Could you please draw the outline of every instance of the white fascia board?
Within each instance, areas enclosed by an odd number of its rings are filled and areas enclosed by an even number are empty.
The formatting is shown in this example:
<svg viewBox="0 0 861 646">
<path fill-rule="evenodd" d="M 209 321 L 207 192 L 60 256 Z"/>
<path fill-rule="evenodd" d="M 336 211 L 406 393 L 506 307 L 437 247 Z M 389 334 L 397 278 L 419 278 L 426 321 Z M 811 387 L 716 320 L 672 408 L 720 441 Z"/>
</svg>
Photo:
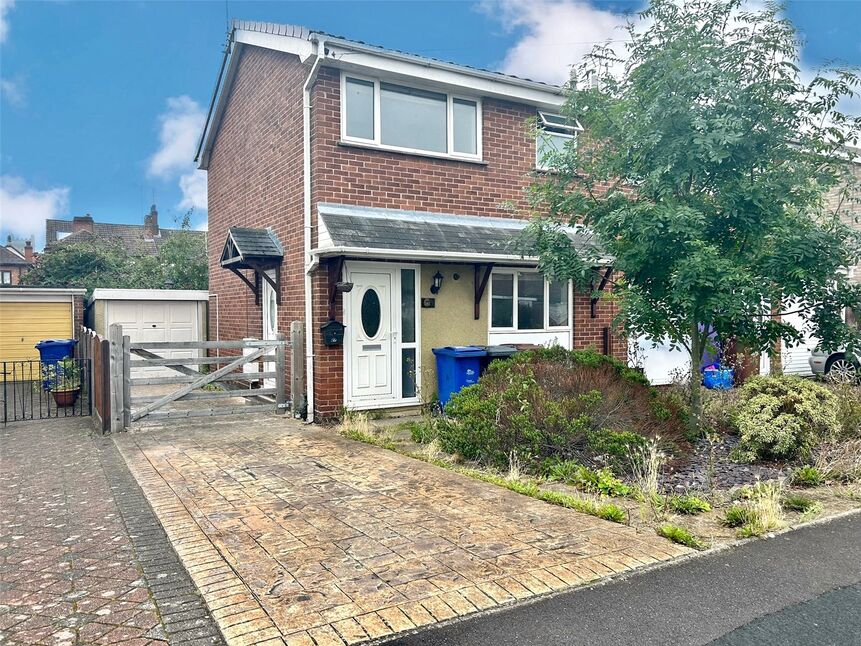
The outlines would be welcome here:
<svg viewBox="0 0 861 646">
<path fill-rule="evenodd" d="M 236 42 L 297 55 L 303 63 L 314 53 L 314 45 L 309 39 L 277 34 L 271 34 L 239 29 L 234 32 L 234 41 Z"/>
<path fill-rule="evenodd" d="M 327 257 L 340 256 L 346 256 L 360 258 L 372 258 L 384 260 L 398 260 L 418 262 L 460 262 L 484 264 L 491 263 L 499 263 L 509 265 L 538 266 L 538 257 L 526 257 L 514 254 L 484 254 L 465 252 L 443 252 L 424 250 L 399 250 L 379 248 L 332 246 L 328 248 L 318 248 L 311 250 L 311 254 L 318 259 Z M 612 258 L 602 258 L 596 262 L 598 266 L 612 266 Z"/>
<path fill-rule="evenodd" d="M 83 296 L 87 293 L 85 289 L 71 288 L 23 288 L 5 287 L 0 289 L 0 302 L 68 302 L 68 299 L 77 296 Z"/>
<path fill-rule="evenodd" d="M 88 302 L 92 302 L 99 300 L 133 300 L 156 301 L 209 301 L 209 292 L 205 290 L 169 290 L 147 289 L 122 289 L 96 288 Z"/>
<path fill-rule="evenodd" d="M 445 88 L 452 91 L 496 98 L 533 105 L 547 110 L 557 110 L 564 104 L 566 99 L 560 88 L 512 79 L 492 78 L 492 74 L 451 69 L 440 63 L 412 61 L 407 56 L 399 57 L 392 53 L 370 53 L 356 50 L 352 47 L 340 47 L 328 41 L 325 65 L 373 76 L 386 76 Z"/>
<path fill-rule="evenodd" d="M 233 81 L 235 77 L 242 47 L 241 43 L 232 44 L 228 68 L 220 88 L 214 112 L 208 129 L 204 134 L 204 142 L 201 150 L 198 168 L 202 170 L 208 170 L 210 155 L 220 124 Z"/>
</svg>

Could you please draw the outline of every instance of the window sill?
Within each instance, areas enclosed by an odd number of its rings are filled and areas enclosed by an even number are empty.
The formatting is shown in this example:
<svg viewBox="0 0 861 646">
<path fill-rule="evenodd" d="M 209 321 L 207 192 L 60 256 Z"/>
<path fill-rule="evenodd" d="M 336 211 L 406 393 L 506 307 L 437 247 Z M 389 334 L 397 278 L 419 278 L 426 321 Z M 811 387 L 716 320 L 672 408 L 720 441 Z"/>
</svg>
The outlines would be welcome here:
<svg viewBox="0 0 861 646">
<path fill-rule="evenodd" d="M 342 147 L 353 148 L 400 154 L 402 155 L 428 158 L 483 166 L 487 166 L 489 162 L 479 159 L 473 159 L 454 156 L 448 154 L 406 150 L 395 147 L 366 143 L 343 140 L 338 140 L 337 145 Z"/>
</svg>

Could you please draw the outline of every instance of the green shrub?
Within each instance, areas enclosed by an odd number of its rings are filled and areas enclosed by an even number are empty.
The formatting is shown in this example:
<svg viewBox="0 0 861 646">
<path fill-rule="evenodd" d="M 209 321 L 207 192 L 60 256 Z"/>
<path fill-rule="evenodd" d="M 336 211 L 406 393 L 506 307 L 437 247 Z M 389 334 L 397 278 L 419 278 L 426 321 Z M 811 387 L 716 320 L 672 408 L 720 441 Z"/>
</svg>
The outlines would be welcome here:
<svg viewBox="0 0 861 646">
<path fill-rule="evenodd" d="M 670 524 L 665 524 L 660 526 L 657 530 L 657 534 L 676 543 L 698 550 L 706 549 L 707 546 L 689 531 L 681 527 Z"/>
<path fill-rule="evenodd" d="M 826 387 L 811 381 L 792 376 L 760 376 L 749 379 L 740 390 L 739 403 L 735 411 L 734 420 L 741 440 L 733 455 L 736 459 L 746 462 L 752 462 L 758 459 L 792 459 L 808 457 L 812 448 L 819 442 L 835 437 L 840 431 L 840 424 L 837 417 L 837 399 Z"/>
<path fill-rule="evenodd" d="M 438 438 L 438 430 L 436 424 L 433 420 L 423 421 L 410 422 L 408 425 L 412 441 L 418 444 L 429 444 Z"/>
<path fill-rule="evenodd" d="M 708 502 L 694 495 L 687 494 L 669 496 L 665 501 L 669 509 L 677 513 L 689 515 L 694 515 L 710 511 L 711 507 Z"/>
<path fill-rule="evenodd" d="M 644 376 L 615 359 L 590 350 L 569 351 L 556 347 L 519 354 L 507 361 L 494 362 L 476 385 L 465 388 L 453 397 L 446 407 L 446 418 L 439 423 L 439 439 L 442 450 L 501 468 L 506 466 L 511 451 L 538 461 L 553 456 L 568 459 L 585 454 L 614 456 L 621 462 L 631 444 L 642 445 L 644 436 L 660 435 L 670 440 L 683 439 L 684 422 L 677 406 L 649 386 Z"/>
<path fill-rule="evenodd" d="M 838 412 L 838 418 L 841 424 L 841 439 L 851 440 L 861 438 L 861 387 L 854 384 L 831 384 L 827 386 L 837 398 Z"/>
<path fill-rule="evenodd" d="M 816 467 L 808 465 L 804 465 L 793 470 L 790 477 L 791 484 L 803 487 L 815 487 L 824 484 L 825 478 L 821 472 Z"/>
</svg>

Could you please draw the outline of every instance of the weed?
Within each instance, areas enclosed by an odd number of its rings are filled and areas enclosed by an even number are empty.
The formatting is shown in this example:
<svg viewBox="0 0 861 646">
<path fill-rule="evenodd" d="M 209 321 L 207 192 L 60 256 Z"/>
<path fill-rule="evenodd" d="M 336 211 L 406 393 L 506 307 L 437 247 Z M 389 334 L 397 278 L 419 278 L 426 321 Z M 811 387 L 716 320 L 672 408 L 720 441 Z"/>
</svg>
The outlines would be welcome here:
<svg viewBox="0 0 861 646">
<path fill-rule="evenodd" d="M 790 479 L 792 485 L 804 487 L 814 487 L 824 484 L 825 479 L 820 471 L 816 467 L 808 465 L 804 465 L 793 470 Z"/>
<path fill-rule="evenodd" d="M 849 483 L 861 480 L 861 438 L 857 439 L 821 444 L 815 451 L 815 466 L 826 478 L 844 483 Z"/>
<path fill-rule="evenodd" d="M 657 534 L 674 542 L 697 550 L 704 550 L 708 546 L 686 529 L 672 524 L 665 524 L 660 526 L 657 530 Z"/>
<path fill-rule="evenodd" d="M 542 465 L 544 471 L 550 479 L 566 483 L 587 492 L 598 493 L 618 497 L 624 497 L 631 494 L 631 488 L 615 476 L 609 468 L 594 470 L 570 460 L 549 460 Z"/>
<path fill-rule="evenodd" d="M 521 477 L 521 466 L 520 459 L 516 451 L 510 451 L 508 457 L 508 472 L 505 478 L 509 481 L 518 481 Z"/>
<path fill-rule="evenodd" d="M 597 512 L 596 516 L 602 519 L 618 523 L 624 523 L 627 517 L 626 513 L 622 508 L 615 504 L 611 503 L 605 503 L 598 506 Z"/>
<path fill-rule="evenodd" d="M 428 444 L 436 440 L 439 434 L 436 425 L 432 419 L 415 422 L 411 422 L 407 425 L 410 431 L 412 441 L 418 444 Z"/>
<path fill-rule="evenodd" d="M 811 512 L 811 510 L 821 511 L 821 504 L 805 496 L 798 494 L 788 493 L 783 497 L 782 504 L 784 509 L 797 512 L 804 514 Z"/>
<path fill-rule="evenodd" d="M 701 513 L 711 511 L 711 505 L 706 501 L 692 494 L 683 494 L 670 496 L 666 500 L 667 506 L 673 511 L 677 513 L 689 515 L 695 515 Z"/>
<path fill-rule="evenodd" d="M 646 507 L 651 513 L 652 517 L 658 520 L 664 517 L 664 500 L 659 491 L 659 477 L 662 466 L 666 458 L 665 454 L 659 450 L 660 437 L 655 437 L 647 442 L 645 446 L 632 449 L 628 456 L 635 483 L 636 496 L 643 504 L 642 515 L 646 515 Z"/>
<path fill-rule="evenodd" d="M 722 524 L 728 527 L 735 528 L 741 527 L 745 525 L 750 521 L 751 515 L 747 507 L 741 504 L 734 504 L 726 509 L 722 520 Z"/>
<path fill-rule="evenodd" d="M 739 527 L 738 536 L 743 537 L 758 536 L 780 528 L 784 525 L 783 509 L 781 503 L 783 496 L 783 485 L 781 481 L 774 480 L 765 482 L 758 482 L 752 486 L 742 488 L 738 495 L 746 499 L 737 506 L 743 508 L 746 515 L 745 521 L 740 525 L 729 525 Z M 725 517 L 725 524 L 729 519 L 729 509 Z"/>
</svg>

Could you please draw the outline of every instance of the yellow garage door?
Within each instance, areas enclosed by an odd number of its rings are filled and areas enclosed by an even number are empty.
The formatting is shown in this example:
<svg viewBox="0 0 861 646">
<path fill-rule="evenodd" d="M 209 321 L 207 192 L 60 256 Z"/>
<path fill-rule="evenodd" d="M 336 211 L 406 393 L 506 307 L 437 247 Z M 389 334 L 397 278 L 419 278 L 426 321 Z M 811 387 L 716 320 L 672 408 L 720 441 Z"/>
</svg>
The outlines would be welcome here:
<svg viewBox="0 0 861 646">
<path fill-rule="evenodd" d="M 71 302 L 15 302 L 5 301 L 0 303 L 0 361 L 27 359 L 36 359 L 40 356 L 34 345 L 42 340 L 73 338 Z"/>
</svg>

